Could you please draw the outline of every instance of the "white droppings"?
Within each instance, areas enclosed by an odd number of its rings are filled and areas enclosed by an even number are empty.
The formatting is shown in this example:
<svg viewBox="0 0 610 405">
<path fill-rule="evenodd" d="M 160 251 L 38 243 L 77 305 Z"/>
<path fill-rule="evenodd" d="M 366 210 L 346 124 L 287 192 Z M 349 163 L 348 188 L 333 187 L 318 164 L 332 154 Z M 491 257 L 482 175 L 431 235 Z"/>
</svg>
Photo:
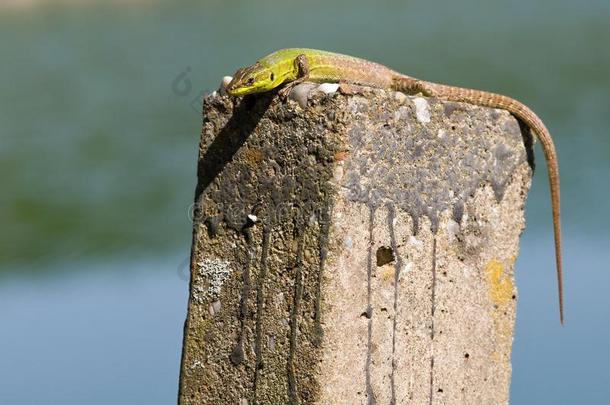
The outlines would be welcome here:
<svg viewBox="0 0 610 405">
<path fill-rule="evenodd" d="M 251 222 L 256 223 L 258 221 L 258 217 L 256 215 L 252 214 L 248 214 L 248 218 Z"/>
<path fill-rule="evenodd" d="M 219 89 L 220 94 L 224 96 L 225 95 L 227 94 L 226 89 L 229 83 L 232 81 L 233 77 L 229 76 L 224 76 L 222 79 Z"/>
<path fill-rule="evenodd" d="M 317 89 L 325 93 L 326 94 L 331 94 L 336 92 L 339 88 L 339 84 L 337 83 L 324 83 L 319 85 Z"/>
<path fill-rule="evenodd" d="M 416 109 L 416 116 L 418 121 L 425 124 L 430 122 L 430 115 L 428 103 L 423 97 L 417 97 L 413 99 Z"/>
<path fill-rule="evenodd" d="M 228 85 L 233 79 L 233 77 L 231 76 L 224 76 L 221 83 L 221 88 L 226 88 Z"/>
<path fill-rule="evenodd" d="M 227 277 L 231 274 L 232 270 L 228 261 L 217 259 L 204 259 L 198 263 L 200 274 L 205 278 L 209 285 L 207 291 L 202 292 L 205 299 L 214 299 L 218 298 L 222 286 Z"/>
<path fill-rule="evenodd" d="M 198 368 L 204 368 L 204 364 L 199 360 L 194 360 L 190 367 L 191 370 Z"/>
<path fill-rule="evenodd" d="M 424 242 L 418 239 L 414 236 L 410 236 L 409 239 L 409 244 L 410 244 L 417 247 L 422 247 Z"/>
</svg>

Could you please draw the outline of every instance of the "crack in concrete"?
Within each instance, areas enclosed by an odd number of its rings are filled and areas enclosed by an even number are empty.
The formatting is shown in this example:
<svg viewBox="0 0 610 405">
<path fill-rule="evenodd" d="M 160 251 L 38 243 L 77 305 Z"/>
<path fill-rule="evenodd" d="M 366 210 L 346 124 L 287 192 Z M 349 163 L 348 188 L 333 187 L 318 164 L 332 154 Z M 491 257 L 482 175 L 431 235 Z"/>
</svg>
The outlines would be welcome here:
<svg viewBox="0 0 610 405">
<path fill-rule="evenodd" d="M 371 374 L 370 370 L 371 362 L 372 340 L 372 305 L 371 307 L 372 283 L 373 249 L 374 239 L 373 241 L 374 218 L 376 207 L 369 205 L 369 243 L 367 269 L 367 308 L 366 312 L 368 320 L 367 350 L 365 372 L 365 383 L 368 400 L 368 405 L 375 405 L 376 402 L 371 383 Z"/>
<path fill-rule="evenodd" d="M 330 226 L 330 214 L 332 211 L 332 203 L 328 197 L 326 204 L 327 208 L 319 219 L 320 223 L 320 230 L 318 242 L 319 256 L 319 269 L 317 277 L 317 281 L 314 306 L 314 322 L 315 338 L 314 345 L 318 347 L 321 345 L 323 337 L 323 330 L 321 324 L 321 310 L 323 274 L 328 253 L 328 249 Z"/>
<path fill-rule="evenodd" d="M 295 284 L 293 300 L 293 306 L 290 318 L 290 335 L 289 344 L 290 344 L 287 368 L 288 378 L 288 396 L 291 404 L 299 404 L 300 402 L 297 390 L 297 386 L 296 375 L 294 365 L 297 347 L 298 329 L 298 315 L 300 311 L 300 307 L 302 295 L 303 285 L 302 275 L 303 259 L 304 242 L 306 230 L 305 228 L 299 231 L 296 262 L 295 275 Z"/>
<path fill-rule="evenodd" d="M 262 367 L 263 367 L 262 348 L 262 320 L 264 305 L 264 285 L 266 280 L 267 268 L 267 260 L 270 243 L 270 231 L 268 227 L 263 228 L 262 252 L 261 255 L 260 268 L 257 285 L 257 307 L 256 314 L 255 337 L 255 372 L 253 384 L 254 398 L 252 403 L 257 404 L 257 385 Z"/>
<path fill-rule="evenodd" d="M 436 257 L 437 243 L 436 236 L 433 237 L 432 262 L 432 271 L 431 304 L 431 332 L 430 336 L 431 340 L 431 350 L 430 373 L 430 397 L 429 404 L 432 405 L 433 401 L 434 375 L 434 348 L 435 326 L 434 321 L 436 300 Z"/>
<path fill-rule="evenodd" d="M 237 343 L 230 356 L 231 363 L 236 366 L 242 363 L 245 357 L 243 346 L 244 344 L 245 327 L 249 294 L 250 292 L 250 269 L 254 255 L 255 257 L 252 238 L 250 229 L 244 229 L 243 234 L 246 240 L 247 250 L 247 256 L 246 265 L 243 272 L 242 279 L 243 284 L 242 288 L 239 313 L 240 329 Z"/>
<path fill-rule="evenodd" d="M 387 216 L 391 247 L 395 258 L 396 258 L 394 266 L 395 271 L 394 278 L 394 303 L 393 301 L 394 314 L 392 330 L 392 350 L 391 373 L 390 379 L 391 395 L 390 405 L 396 404 L 396 389 L 395 384 L 396 362 L 395 358 L 396 338 L 397 315 L 398 301 L 398 286 L 401 269 L 403 265 L 402 259 L 398 251 L 394 226 L 394 222 L 396 217 L 395 209 L 393 205 L 389 204 L 387 205 L 388 213 L 388 218 Z"/>
</svg>

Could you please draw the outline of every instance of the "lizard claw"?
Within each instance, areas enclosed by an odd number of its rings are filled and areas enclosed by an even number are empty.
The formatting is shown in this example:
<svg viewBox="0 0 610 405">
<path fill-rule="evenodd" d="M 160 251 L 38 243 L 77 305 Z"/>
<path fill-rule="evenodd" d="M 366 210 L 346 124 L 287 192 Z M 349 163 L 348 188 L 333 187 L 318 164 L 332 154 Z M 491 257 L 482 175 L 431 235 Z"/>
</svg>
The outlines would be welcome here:
<svg viewBox="0 0 610 405">
<path fill-rule="evenodd" d="M 283 101 L 287 100 L 290 93 L 295 86 L 294 82 L 292 82 L 287 84 L 278 91 L 278 95 Z"/>
</svg>

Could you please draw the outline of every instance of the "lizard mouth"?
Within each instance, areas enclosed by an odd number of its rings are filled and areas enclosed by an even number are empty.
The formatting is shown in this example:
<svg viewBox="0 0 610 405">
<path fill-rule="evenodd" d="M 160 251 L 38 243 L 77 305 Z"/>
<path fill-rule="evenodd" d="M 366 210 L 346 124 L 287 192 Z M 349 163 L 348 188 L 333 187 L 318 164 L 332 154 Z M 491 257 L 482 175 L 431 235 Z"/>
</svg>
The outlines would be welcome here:
<svg viewBox="0 0 610 405">
<path fill-rule="evenodd" d="M 228 85 L 226 89 L 227 93 L 232 96 L 242 96 L 251 93 L 248 88 L 242 87 L 231 86 L 231 84 Z"/>
</svg>

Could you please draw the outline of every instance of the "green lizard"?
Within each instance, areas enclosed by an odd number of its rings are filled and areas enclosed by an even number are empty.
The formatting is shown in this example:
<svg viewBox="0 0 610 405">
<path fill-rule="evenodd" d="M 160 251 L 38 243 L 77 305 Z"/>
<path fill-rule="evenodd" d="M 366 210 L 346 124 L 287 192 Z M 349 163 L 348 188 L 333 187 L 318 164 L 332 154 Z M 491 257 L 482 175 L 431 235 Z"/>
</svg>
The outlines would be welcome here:
<svg viewBox="0 0 610 405">
<path fill-rule="evenodd" d="M 355 57 L 319 50 L 299 48 L 290 48 L 277 51 L 261 59 L 253 65 L 238 70 L 226 89 L 227 93 L 233 96 L 240 96 L 269 91 L 282 85 L 287 84 L 280 92 L 284 95 L 296 84 L 306 81 L 321 83 L 328 82 L 354 84 L 398 91 L 411 95 L 419 94 L 451 101 L 464 102 L 488 107 L 505 109 L 524 123 L 534 132 L 541 143 L 547 164 L 551 195 L 560 314 L 560 320 L 563 325 L 563 283 L 561 249 L 560 210 L 560 190 L 558 161 L 553 141 L 549 132 L 539 117 L 524 104 L 509 97 L 489 92 L 445 85 L 421 80 L 402 74 L 382 65 Z"/>
</svg>

